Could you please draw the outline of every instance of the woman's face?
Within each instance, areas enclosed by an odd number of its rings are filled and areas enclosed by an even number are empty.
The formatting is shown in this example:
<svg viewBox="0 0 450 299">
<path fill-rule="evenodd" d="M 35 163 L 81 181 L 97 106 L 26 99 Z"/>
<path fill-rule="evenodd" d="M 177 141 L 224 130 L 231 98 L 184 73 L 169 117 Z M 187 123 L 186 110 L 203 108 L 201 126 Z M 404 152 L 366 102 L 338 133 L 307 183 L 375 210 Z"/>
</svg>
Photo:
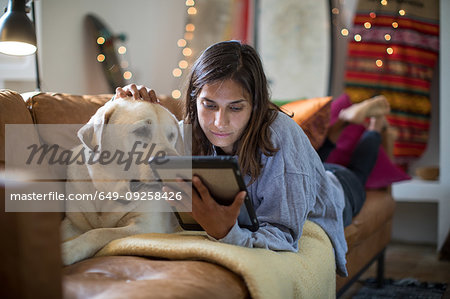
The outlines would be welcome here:
<svg viewBox="0 0 450 299">
<path fill-rule="evenodd" d="M 221 148 L 226 154 L 232 154 L 233 146 L 239 139 L 247 125 L 251 115 L 252 106 L 251 98 L 239 84 L 230 79 L 211 84 L 206 84 L 202 89 L 197 99 L 197 110 L 199 123 L 208 140 L 214 145 Z"/>
</svg>

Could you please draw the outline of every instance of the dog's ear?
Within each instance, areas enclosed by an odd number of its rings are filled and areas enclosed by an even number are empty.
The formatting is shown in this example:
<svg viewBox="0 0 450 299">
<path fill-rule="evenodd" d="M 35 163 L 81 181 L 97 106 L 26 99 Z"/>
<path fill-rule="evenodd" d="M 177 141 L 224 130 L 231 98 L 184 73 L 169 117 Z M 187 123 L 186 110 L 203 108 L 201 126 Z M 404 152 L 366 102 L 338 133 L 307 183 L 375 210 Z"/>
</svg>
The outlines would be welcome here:
<svg viewBox="0 0 450 299">
<path fill-rule="evenodd" d="M 177 122 L 177 124 L 178 136 L 175 144 L 175 148 L 179 155 L 191 155 L 192 150 L 191 149 L 191 145 L 192 133 L 190 129 L 190 125 L 186 125 L 181 121 L 182 122 Z"/>
<path fill-rule="evenodd" d="M 78 132 L 78 137 L 81 141 L 83 145 L 92 151 L 95 151 L 94 157 L 99 155 L 101 151 L 102 140 L 105 127 L 109 122 L 109 120 L 115 109 L 115 105 L 108 105 L 108 102 L 106 105 L 98 109 L 96 113 L 92 116 L 88 123 L 85 124 Z"/>
</svg>

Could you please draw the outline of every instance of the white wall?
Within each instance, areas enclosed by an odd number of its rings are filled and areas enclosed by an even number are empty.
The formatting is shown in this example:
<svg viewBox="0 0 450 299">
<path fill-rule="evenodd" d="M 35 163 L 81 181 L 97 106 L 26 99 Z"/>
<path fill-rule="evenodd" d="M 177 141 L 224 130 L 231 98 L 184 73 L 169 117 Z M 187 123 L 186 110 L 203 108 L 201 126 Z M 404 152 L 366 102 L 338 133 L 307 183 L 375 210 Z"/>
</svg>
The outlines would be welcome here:
<svg viewBox="0 0 450 299">
<path fill-rule="evenodd" d="M 63 92 L 81 94 L 93 94 L 110 92 L 106 82 L 92 46 L 92 38 L 85 28 L 84 18 L 89 12 L 97 15 L 114 34 L 124 33 L 127 37 L 127 55 L 133 75 L 132 82 L 146 85 L 154 89 L 159 93 L 170 93 L 176 86 L 177 82 L 171 74 L 181 56 L 180 51 L 176 44 L 177 40 L 182 37 L 184 31 L 186 8 L 184 1 L 178 0 L 163 1 L 159 0 L 38 0 L 40 7 L 38 34 L 41 64 L 42 91 Z"/>
</svg>

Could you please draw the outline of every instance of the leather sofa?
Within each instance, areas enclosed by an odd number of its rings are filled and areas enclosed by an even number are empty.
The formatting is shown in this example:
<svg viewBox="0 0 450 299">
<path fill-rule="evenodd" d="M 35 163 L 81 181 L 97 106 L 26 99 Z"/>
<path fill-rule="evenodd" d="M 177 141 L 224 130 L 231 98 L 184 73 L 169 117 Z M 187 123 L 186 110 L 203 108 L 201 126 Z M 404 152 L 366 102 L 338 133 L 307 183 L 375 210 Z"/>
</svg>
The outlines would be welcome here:
<svg viewBox="0 0 450 299">
<path fill-rule="evenodd" d="M 195 260 L 175 261 L 163 259 L 134 256 L 112 256 L 91 258 L 67 267 L 61 267 L 59 225 L 62 218 L 62 213 L 6 213 L 2 208 L 0 220 L 2 226 L 1 245 L 3 260 L 0 273 L 2 284 L 0 297 L 5 298 L 43 297 L 48 298 L 89 298 L 93 297 L 118 298 L 246 298 L 250 296 L 249 290 L 241 277 L 230 270 L 211 262 Z M 5 124 L 79 124 L 86 123 L 99 107 L 111 98 L 110 94 L 103 95 L 81 96 L 62 94 L 42 93 L 21 95 L 11 90 L 0 90 L 0 172 L 5 168 Z M 390 240 L 392 221 L 395 205 L 389 188 L 381 190 L 367 190 L 367 199 L 361 211 L 353 220 L 352 224 L 344 230 L 349 249 L 347 256 L 349 278 L 336 277 L 336 290 L 338 297 L 373 261 L 378 261 L 378 279 L 383 276 L 384 251 Z M 181 113 L 180 102 L 168 97 L 160 97 L 162 103 L 180 119 Z M 5 190 L 1 185 L 1 201 L 5 202 Z M 45 137 L 36 133 L 36 139 L 45 142 Z"/>
</svg>

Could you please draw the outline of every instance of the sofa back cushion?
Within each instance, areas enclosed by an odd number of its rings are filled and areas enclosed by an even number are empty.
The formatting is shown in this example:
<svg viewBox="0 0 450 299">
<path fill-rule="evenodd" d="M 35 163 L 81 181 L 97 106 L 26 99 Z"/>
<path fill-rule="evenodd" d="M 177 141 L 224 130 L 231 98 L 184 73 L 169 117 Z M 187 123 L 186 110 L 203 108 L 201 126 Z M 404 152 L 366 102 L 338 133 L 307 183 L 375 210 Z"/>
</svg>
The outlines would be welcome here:
<svg viewBox="0 0 450 299">
<path fill-rule="evenodd" d="M 32 124 L 33 121 L 29 112 L 21 95 L 16 92 L 4 89 L 0 91 L 0 142 L 1 140 L 0 149 L 0 169 L 5 167 L 5 124 Z M 39 143 L 38 135 L 34 132 L 30 132 L 30 136 L 35 140 L 30 140 L 31 142 L 35 141 L 38 145 Z"/>
<path fill-rule="evenodd" d="M 36 127 L 43 144 L 58 144 L 64 149 L 70 149 L 79 144 L 80 144 L 76 134 L 79 128 L 88 121 L 95 112 L 109 100 L 112 98 L 112 94 L 94 95 L 83 95 L 83 96 L 60 93 L 37 93 L 31 94 L 23 95 L 26 101 L 26 104 L 31 113 L 34 123 L 41 125 L 46 124 L 54 125 L 65 124 L 73 124 L 76 126 L 67 126 L 63 127 L 53 126 L 42 126 Z"/>
</svg>

